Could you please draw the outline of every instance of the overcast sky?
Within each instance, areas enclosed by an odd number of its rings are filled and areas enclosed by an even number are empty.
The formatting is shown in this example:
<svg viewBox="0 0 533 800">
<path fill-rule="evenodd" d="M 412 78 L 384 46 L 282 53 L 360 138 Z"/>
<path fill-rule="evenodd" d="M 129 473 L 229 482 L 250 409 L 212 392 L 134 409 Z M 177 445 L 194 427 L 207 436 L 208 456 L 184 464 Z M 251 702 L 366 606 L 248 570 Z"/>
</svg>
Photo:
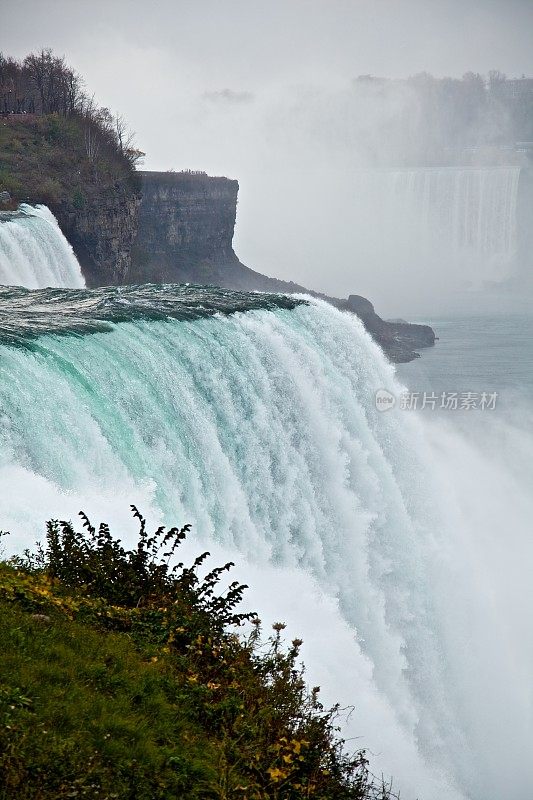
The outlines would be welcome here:
<svg viewBox="0 0 533 800">
<path fill-rule="evenodd" d="M 382 277 L 354 259 L 354 244 L 345 231 L 351 226 L 347 186 L 339 187 L 340 202 L 334 203 L 337 175 L 351 167 L 344 133 L 354 122 L 344 102 L 352 80 L 361 73 L 402 78 L 425 70 L 439 76 L 498 69 L 510 75 L 533 74 L 533 0 L 211 0 L 84 0 L 0 0 L 0 50 L 17 57 L 50 45 L 84 76 L 87 86 L 101 104 L 124 114 L 137 134 L 137 145 L 146 152 L 146 169 L 193 168 L 238 178 L 241 186 L 236 240 L 239 256 L 253 268 L 333 292 L 364 291 L 383 303 Z"/>
</svg>

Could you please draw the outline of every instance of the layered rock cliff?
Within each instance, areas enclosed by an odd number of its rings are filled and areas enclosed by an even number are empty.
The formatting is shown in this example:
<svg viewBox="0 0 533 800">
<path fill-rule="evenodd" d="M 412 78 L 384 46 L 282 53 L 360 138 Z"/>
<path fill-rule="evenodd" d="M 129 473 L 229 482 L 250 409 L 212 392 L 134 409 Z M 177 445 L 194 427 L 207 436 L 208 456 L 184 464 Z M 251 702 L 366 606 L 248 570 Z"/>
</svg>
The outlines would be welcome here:
<svg viewBox="0 0 533 800">
<path fill-rule="evenodd" d="M 224 177 L 210 177 L 203 173 L 174 173 L 142 172 L 142 198 L 138 218 L 138 231 L 133 250 L 133 260 L 130 278 L 134 281 L 215 283 L 222 276 L 227 265 L 238 261 L 233 250 L 232 243 L 236 215 L 238 182 Z"/>
<path fill-rule="evenodd" d="M 232 244 L 237 208 L 238 182 L 224 177 L 210 177 L 203 173 L 173 173 L 141 172 L 142 201 L 139 210 L 138 231 L 133 250 L 130 282 L 165 282 L 174 283 L 189 282 L 217 285 L 227 288 L 248 291 L 305 293 L 325 299 L 340 309 L 357 314 L 362 320 L 366 328 L 394 361 L 408 361 L 418 356 L 416 349 L 433 345 L 436 336 L 429 326 L 386 322 L 377 315 L 372 304 L 363 297 L 351 295 L 346 299 L 335 298 L 309 290 L 301 285 L 260 274 L 242 264 L 235 253 Z"/>
<path fill-rule="evenodd" d="M 95 286 L 148 282 L 195 283 L 216 285 L 239 290 L 277 292 L 305 292 L 322 297 L 339 308 L 356 313 L 394 361 L 405 361 L 416 357 L 416 349 L 434 343 L 434 333 L 428 326 L 395 325 L 384 322 L 366 299 L 353 295 L 346 299 L 333 298 L 312 292 L 300 285 L 259 274 L 242 264 L 234 252 L 232 243 L 237 210 L 238 182 L 224 177 L 210 177 L 204 173 L 134 172 L 116 147 L 102 148 L 96 161 L 87 149 L 83 122 L 79 117 L 65 118 L 56 116 L 11 115 L 0 121 L 0 189 L 7 192 L 13 207 L 22 201 L 32 204 L 44 203 L 50 207 L 75 252 L 88 285 Z"/>
<path fill-rule="evenodd" d="M 125 190 L 118 184 L 111 191 L 91 202 L 87 202 L 78 208 L 71 202 L 64 200 L 51 206 L 61 228 L 74 250 L 81 267 L 88 286 L 95 286 L 125 284 L 130 282 L 132 249 L 137 233 L 140 196 Z"/>
<path fill-rule="evenodd" d="M 5 191 L 11 199 L 10 207 L 15 208 L 21 202 L 47 205 L 57 218 L 63 232 L 72 245 L 89 286 L 123 283 L 128 281 L 131 270 L 131 252 L 137 229 L 137 211 L 140 200 L 138 175 L 118 148 L 105 141 L 94 143 L 95 153 L 86 145 L 87 122 L 79 116 L 37 115 L 14 114 L 0 118 L 0 192 Z"/>
</svg>

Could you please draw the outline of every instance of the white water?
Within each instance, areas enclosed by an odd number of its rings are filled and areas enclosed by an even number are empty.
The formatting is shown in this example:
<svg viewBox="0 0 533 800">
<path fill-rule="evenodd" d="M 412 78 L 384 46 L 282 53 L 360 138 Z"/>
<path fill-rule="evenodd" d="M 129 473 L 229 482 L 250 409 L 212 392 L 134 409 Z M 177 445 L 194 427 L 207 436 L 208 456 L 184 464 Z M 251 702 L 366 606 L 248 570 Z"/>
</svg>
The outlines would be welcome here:
<svg viewBox="0 0 533 800">
<path fill-rule="evenodd" d="M 0 220 L 0 285 L 22 286 L 30 289 L 52 287 L 82 288 L 85 284 L 79 264 L 69 243 L 63 235 L 53 214 L 46 206 L 41 205 L 34 207 L 23 204 L 18 212 L 4 214 Z"/>
<path fill-rule="evenodd" d="M 516 167 L 474 168 L 454 168 L 406 169 L 391 173 L 393 195 L 401 208 L 416 216 L 423 238 L 427 237 L 433 250 L 438 252 L 443 249 L 447 256 L 464 271 L 464 279 L 479 287 L 485 282 L 500 282 L 511 275 L 517 248 L 517 200 L 520 169 Z"/>
<path fill-rule="evenodd" d="M 247 604 L 259 610 L 265 623 L 279 619 L 289 622 L 289 635 L 303 635 L 310 682 L 322 684 L 326 699 L 357 706 L 347 732 L 373 751 L 373 768 L 392 775 L 405 800 L 503 800 L 527 800 L 531 795 L 531 699 L 529 671 L 533 650 L 525 592 L 529 592 L 531 549 L 528 525 L 533 513 L 527 477 L 504 461 L 502 448 L 488 460 L 474 443 L 398 409 L 379 415 L 373 403 L 377 388 L 398 389 L 392 368 L 355 318 L 316 301 L 292 310 L 262 311 L 191 321 L 119 323 L 112 332 L 80 337 L 41 336 L 33 350 L 0 346 L 3 390 L 0 431 L 0 522 L 20 548 L 42 535 L 43 519 L 75 515 L 80 508 L 130 537 L 135 528 L 127 519 L 127 505 L 134 501 L 155 524 L 193 522 L 192 553 L 207 541 L 213 552 L 230 555 L 241 565 L 239 576 L 252 586 Z"/>
<path fill-rule="evenodd" d="M 237 249 L 243 261 L 261 272 L 283 278 L 289 275 L 300 284 L 341 298 L 355 292 L 371 299 L 380 315 L 390 317 L 431 314 L 438 317 L 457 310 L 459 292 L 465 295 L 475 311 L 479 295 L 503 295 L 505 285 L 526 266 L 518 263 L 517 205 L 520 170 L 516 167 L 465 167 L 401 169 L 351 169 L 345 164 L 343 168 L 299 170 L 289 164 L 285 191 L 280 194 L 277 174 L 261 178 L 261 192 L 254 183 L 241 189 L 247 195 L 239 207 L 236 231 Z M 258 230 L 258 219 L 267 220 L 270 228 L 276 230 L 276 237 L 263 237 Z"/>
</svg>

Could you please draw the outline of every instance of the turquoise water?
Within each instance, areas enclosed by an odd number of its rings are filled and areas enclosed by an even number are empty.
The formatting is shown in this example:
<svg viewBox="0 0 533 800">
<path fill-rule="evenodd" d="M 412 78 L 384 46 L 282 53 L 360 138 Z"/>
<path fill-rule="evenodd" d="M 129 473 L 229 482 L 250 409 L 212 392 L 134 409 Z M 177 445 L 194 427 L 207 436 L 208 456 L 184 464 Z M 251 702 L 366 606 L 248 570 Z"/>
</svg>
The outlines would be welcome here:
<svg viewBox="0 0 533 800">
<path fill-rule="evenodd" d="M 207 547 L 220 562 L 235 561 L 237 578 L 251 586 L 246 605 L 257 610 L 267 626 L 276 619 L 287 622 L 286 638 L 303 637 L 309 683 L 322 686 L 324 703 L 356 708 L 343 733 L 372 752 L 372 769 L 391 775 L 405 800 L 530 800 L 533 781 L 532 603 L 530 590 L 533 555 L 532 317 L 499 315 L 430 319 L 441 339 L 417 361 L 394 369 L 356 318 L 310 298 L 250 294 L 196 286 L 146 286 L 94 289 L 25 289 L 0 285 L 0 528 L 9 530 L 12 550 L 20 550 L 41 537 L 46 518 L 74 519 L 81 508 L 96 522 L 104 519 L 129 544 L 137 533 L 128 509 L 135 502 L 152 525 L 193 523 L 192 533 L 184 545 L 192 559 Z M 83 286 L 79 266 L 46 210 L 0 224 L 0 281 L 30 286 Z M 492 411 L 407 413 L 399 402 L 385 413 L 376 407 L 376 393 L 385 390 L 398 397 L 405 391 L 398 379 L 414 393 L 497 392 L 498 404 Z"/>
<path fill-rule="evenodd" d="M 0 527 L 10 530 L 15 548 L 33 544 L 47 518 L 73 518 L 81 508 L 96 522 L 104 518 L 125 541 L 135 529 L 127 509 L 134 502 L 154 525 L 192 523 L 191 548 L 221 551 L 237 564 L 238 576 L 253 587 L 247 600 L 265 621 L 286 620 L 289 636 L 302 635 L 310 682 L 322 685 L 325 701 L 357 706 L 345 732 L 372 750 L 374 769 L 393 775 L 406 800 L 500 800 L 510 786 L 515 800 L 529 800 L 531 784 L 531 604 L 524 593 L 530 584 L 532 497 L 524 465 L 532 453 L 523 431 L 507 453 L 510 430 L 488 413 L 464 433 L 435 416 L 377 411 L 374 393 L 385 387 L 400 393 L 394 369 L 357 319 L 317 300 L 246 294 L 199 287 L 145 287 L 93 290 L 0 290 Z M 502 391 L 519 389 L 523 358 L 508 359 L 510 342 L 526 325 L 501 321 L 504 341 L 490 321 L 479 321 L 475 335 L 446 320 L 432 321 L 441 337 L 437 347 L 397 372 L 402 380 L 439 382 L 447 391 L 498 380 Z"/>
<path fill-rule="evenodd" d="M 293 297 L 277 294 L 256 294 L 190 284 L 182 285 L 156 285 L 144 284 L 139 286 L 107 287 L 84 289 L 49 288 L 33 290 L 17 286 L 0 286 L 0 343 L 29 347 L 32 341 L 45 334 L 60 335 L 81 335 L 89 333 L 111 332 L 117 323 L 141 321 L 186 321 L 261 309 L 292 309 L 304 301 Z"/>
</svg>

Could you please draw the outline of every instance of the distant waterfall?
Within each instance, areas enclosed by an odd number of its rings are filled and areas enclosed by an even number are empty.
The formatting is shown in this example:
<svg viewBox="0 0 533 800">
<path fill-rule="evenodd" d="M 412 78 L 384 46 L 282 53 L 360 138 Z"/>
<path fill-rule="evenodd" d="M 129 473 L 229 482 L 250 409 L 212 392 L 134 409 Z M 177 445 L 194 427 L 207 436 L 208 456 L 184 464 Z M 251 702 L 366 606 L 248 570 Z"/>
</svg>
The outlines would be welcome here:
<svg viewBox="0 0 533 800">
<path fill-rule="evenodd" d="M 439 247 L 463 272 L 464 277 L 475 286 L 488 282 L 498 282 L 510 276 L 517 249 L 517 198 L 520 169 L 516 167 L 464 168 L 453 167 L 404 170 L 391 172 L 393 197 L 405 213 L 411 214 L 433 247 Z"/>
<path fill-rule="evenodd" d="M 21 286 L 32 289 L 51 287 L 82 288 L 85 284 L 79 264 L 70 245 L 62 233 L 54 216 L 46 206 L 41 205 L 34 207 L 25 204 L 20 207 L 19 211 L 0 213 L 0 284 Z"/>
</svg>

